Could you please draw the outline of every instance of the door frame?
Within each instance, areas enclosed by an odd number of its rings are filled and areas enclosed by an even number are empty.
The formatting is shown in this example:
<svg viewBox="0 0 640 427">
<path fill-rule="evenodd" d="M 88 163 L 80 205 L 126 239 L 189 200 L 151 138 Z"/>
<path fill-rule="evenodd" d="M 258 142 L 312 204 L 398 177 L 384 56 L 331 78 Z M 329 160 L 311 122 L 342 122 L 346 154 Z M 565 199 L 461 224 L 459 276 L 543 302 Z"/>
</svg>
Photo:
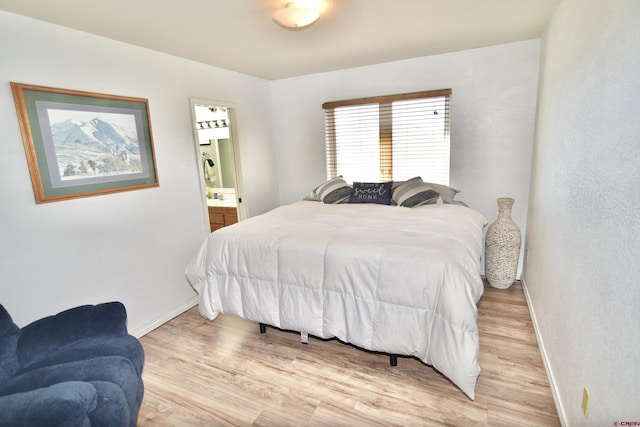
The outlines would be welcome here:
<svg viewBox="0 0 640 427">
<path fill-rule="evenodd" d="M 190 107 L 195 159 L 195 163 L 198 170 L 199 178 L 200 194 L 204 195 L 206 190 L 205 186 L 204 173 L 201 166 L 200 144 L 197 130 L 196 119 L 195 106 L 208 106 L 223 107 L 227 108 L 230 124 L 229 129 L 233 152 L 236 184 L 235 188 L 237 201 L 236 206 L 238 222 L 246 218 L 246 201 L 244 195 L 244 186 L 242 176 L 240 148 L 237 123 L 237 105 L 234 103 L 209 99 L 190 97 L 189 102 Z M 203 196 L 203 206 L 206 212 L 207 228 L 209 228 L 208 215 L 208 207 L 205 199 Z"/>
</svg>

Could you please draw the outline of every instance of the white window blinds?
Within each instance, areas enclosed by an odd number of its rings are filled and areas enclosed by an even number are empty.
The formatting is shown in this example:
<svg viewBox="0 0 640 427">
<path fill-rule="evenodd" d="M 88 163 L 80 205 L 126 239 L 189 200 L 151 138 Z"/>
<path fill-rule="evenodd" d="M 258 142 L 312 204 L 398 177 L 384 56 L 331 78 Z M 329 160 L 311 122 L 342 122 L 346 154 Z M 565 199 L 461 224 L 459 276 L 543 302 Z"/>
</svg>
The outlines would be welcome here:
<svg viewBox="0 0 640 427">
<path fill-rule="evenodd" d="M 343 175 L 346 180 L 366 182 L 376 181 L 405 180 L 419 175 L 426 181 L 449 185 L 450 142 L 449 137 L 449 101 L 451 89 L 444 90 L 331 102 L 324 103 L 327 158 L 327 178 Z"/>
</svg>

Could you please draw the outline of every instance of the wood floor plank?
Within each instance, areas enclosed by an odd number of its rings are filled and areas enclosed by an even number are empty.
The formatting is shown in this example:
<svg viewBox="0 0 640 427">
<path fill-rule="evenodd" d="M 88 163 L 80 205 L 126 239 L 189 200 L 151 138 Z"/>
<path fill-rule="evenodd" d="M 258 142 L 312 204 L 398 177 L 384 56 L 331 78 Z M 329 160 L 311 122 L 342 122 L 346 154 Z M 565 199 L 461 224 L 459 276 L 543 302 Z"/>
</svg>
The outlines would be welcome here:
<svg viewBox="0 0 640 427">
<path fill-rule="evenodd" d="M 556 426 L 560 425 L 521 286 L 517 282 L 507 290 L 495 289 L 485 284 L 485 292 L 478 306 L 478 321 L 480 333 L 480 363 L 482 370 L 476 387 L 476 398 L 473 402 L 440 373 L 415 358 L 399 357 L 397 367 L 390 367 L 388 356 L 362 350 L 335 340 L 323 340 L 311 337 L 307 345 L 300 344 L 300 334 L 271 328 L 261 335 L 257 324 L 230 315 L 221 315 L 212 322 L 200 317 L 197 306 L 141 338 L 147 358 L 144 371 L 145 395 L 139 417 L 139 426 L 450 426 Z"/>
</svg>

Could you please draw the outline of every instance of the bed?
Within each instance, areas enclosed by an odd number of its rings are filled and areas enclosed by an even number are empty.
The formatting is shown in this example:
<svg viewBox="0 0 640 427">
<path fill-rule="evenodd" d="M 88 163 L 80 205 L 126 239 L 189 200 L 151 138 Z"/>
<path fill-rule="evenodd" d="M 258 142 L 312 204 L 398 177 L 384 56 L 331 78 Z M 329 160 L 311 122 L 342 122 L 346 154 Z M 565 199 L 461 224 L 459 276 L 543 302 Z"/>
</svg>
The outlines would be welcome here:
<svg viewBox="0 0 640 427">
<path fill-rule="evenodd" d="M 485 218 L 473 209 L 455 204 L 430 204 L 409 208 L 371 203 L 347 203 L 329 204 L 316 201 L 299 201 L 215 231 L 205 241 L 186 269 L 187 280 L 198 294 L 200 314 L 211 320 L 223 312 L 257 322 L 322 338 L 336 338 L 367 350 L 395 355 L 414 356 L 441 372 L 472 399 L 480 369 L 478 361 L 479 341 L 477 322 L 477 304 L 483 292 L 480 265 Z"/>
</svg>

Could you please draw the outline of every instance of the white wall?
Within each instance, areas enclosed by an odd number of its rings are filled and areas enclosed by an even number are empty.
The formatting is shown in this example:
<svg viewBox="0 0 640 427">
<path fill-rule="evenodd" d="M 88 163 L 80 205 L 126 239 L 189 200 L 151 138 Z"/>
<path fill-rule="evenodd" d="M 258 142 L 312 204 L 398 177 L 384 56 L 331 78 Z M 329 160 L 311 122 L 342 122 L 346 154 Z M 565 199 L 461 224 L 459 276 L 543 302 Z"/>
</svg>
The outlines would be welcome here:
<svg viewBox="0 0 640 427">
<path fill-rule="evenodd" d="M 184 268 L 208 233 L 204 197 L 200 194 L 199 163 L 192 129 L 189 97 L 196 97 L 230 102 L 236 104 L 248 215 L 261 213 L 276 206 L 278 202 L 274 149 L 271 143 L 270 96 L 270 87 L 267 81 L 185 60 L 0 11 L 0 139 L 2 146 L 0 161 L 0 301 L 21 326 L 35 319 L 75 305 L 121 299 L 128 308 L 130 331 L 143 332 L 170 314 L 175 314 L 194 302 L 195 294 L 184 279 Z M 160 186 L 155 188 L 39 205 L 35 204 L 10 86 L 11 81 L 70 89 L 148 98 Z"/>
<path fill-rule="evenodd" d="M 527 234 L 529 257 L 524 273 L 525 284 L 546 361 L 553 378 L 553 386 L 559 399 L 562 421 L 571 426 L 609 426 L 627 421 L 640 422 L 640 335 L 639 331 L 640 291 L 638 280 L 640 273 L 640 35 L 640 2 L 633 0 L 598 1 L 594 0 L 563 0 L 543 37 L 538 110 Z M 582 389 L 585 385 L 590 389 L 591 400 L 588 419 L 581 412 Z"/>
<path fill-rule="evenodd" d="M 531 157 L 533 141 L 539 53 L 539 39 L 521 42 L 351 69 L 280 80 L 272 82 L 273 94 L 274 134 L 278 160 L 280 197 L 281 203 L 290 203 L 301 199 L 317 185 L 326 179 L 323 102 L 346 99 L 447 88 L 452 88 L 452 120 L 450 185 L 461 190 L 457 198 L 466 202 L 484 215 L 491 223 L 497 216 L 496 198 L 505 196 L 516 198 L 512 216 L 524 233 L 526 219 Z"/>
</svg>

